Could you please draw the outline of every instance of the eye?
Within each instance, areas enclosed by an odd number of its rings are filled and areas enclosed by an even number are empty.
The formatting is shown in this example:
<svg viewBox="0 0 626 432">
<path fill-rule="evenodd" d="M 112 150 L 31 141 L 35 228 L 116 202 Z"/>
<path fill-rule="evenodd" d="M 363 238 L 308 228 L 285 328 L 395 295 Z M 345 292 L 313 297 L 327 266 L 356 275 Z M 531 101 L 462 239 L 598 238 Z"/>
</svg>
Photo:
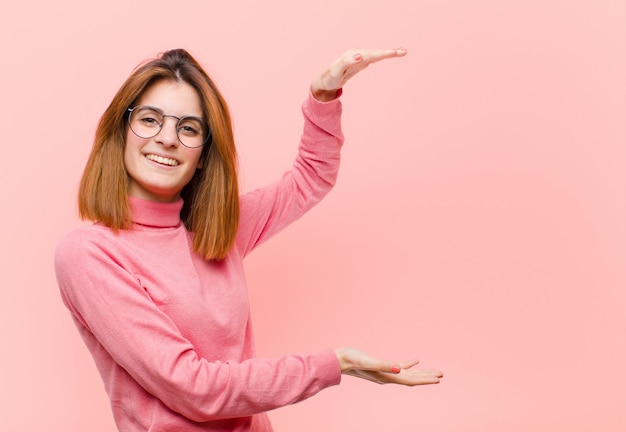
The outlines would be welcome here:
<svg viewBox="0 0 626 432">
<path fill-rule="evenodd" d="M 187 119 L 183 118 L 180 122 L 178 130 L 182 135 L 193 137 L 198 136 L 202 134 L 202 125 L 198 120 L 194 119 Z"/>
<path fill-rule="evenodd" d="M 149 114 L 146 114 L 139 118 L 139 121 L 144 124 L 150 126 L 158 126 L 160 123 L 158 118 Z"/>
<path fill-rule="evenodd" d="M 136 122 L 135 124 L 141 125 L 143 127 L 151 128 L 160 127 L 162 123 L 163 119 L 162 115 L 158 112 L 151 108 L 147 107 L 138 107 L 133 113 L 131 118 L 131 122 Z"/>
</svg>

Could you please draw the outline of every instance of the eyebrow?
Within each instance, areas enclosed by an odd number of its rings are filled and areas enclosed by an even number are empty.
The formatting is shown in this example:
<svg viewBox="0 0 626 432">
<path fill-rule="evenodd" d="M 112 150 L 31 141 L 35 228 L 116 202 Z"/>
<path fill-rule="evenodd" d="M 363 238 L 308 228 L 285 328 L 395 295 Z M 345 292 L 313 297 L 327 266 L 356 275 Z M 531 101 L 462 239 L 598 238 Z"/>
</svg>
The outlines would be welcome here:
<svg viewBox="0 0 626 432">
<path fill-rule="evenodd" d="M 141 107 L 146 108 L 153 110 L 157 112 L 163 116 L 168 116 L 176 118 L 180 120 L 181 118 L 198 120 L 202 122 L 206 122 L 206 120 L 202 117 L 200 117 L 192 115 L 184 115 L 180 117 L 169 114 L 165 114 L 163 110 L 157 107 L 150 105 L 140 105 Z"/>
</svg>

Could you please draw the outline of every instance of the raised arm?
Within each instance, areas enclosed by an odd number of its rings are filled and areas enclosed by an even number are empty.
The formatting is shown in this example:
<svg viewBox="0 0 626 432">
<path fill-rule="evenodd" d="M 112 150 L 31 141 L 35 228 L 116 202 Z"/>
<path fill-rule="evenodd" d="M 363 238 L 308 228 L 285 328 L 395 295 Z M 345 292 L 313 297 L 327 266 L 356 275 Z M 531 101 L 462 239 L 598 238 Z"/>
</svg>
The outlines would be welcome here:
<svg viewBox="0 0 626 432">
<path fill-rule="evenodd" d="M 346 82 L 371 64 L 387 59 L 406 55 L 406 49 L 365 49 L 346 51 L 313 79 L 310 88 L 310 96 L 303 105 L 303 111 L 305 122 L 298 153 L 292 169 L 277 182 L 269 186 L 258 189 L 242 197 L 241 216 L 237 244 L 244 256 L 255 247 L 303 215 L 326 195 L 335 184 L 340 163 L 340 150 L 343 140 L 340 121 L 342 112 L 341 103 L 337 98 Z"/>
</svg>

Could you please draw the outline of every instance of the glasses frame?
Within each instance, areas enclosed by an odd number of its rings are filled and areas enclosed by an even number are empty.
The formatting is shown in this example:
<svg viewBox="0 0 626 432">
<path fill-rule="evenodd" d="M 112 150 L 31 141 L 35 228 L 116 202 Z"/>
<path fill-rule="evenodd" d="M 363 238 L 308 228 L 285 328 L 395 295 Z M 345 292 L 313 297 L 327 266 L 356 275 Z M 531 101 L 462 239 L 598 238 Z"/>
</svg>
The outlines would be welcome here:
<svg viewBox="0 0 626 432">
<path fill-rule="evenodd" d="M 131 118 L 134 111 L 140 108 L 148 108 L 160 114 L 163 118 L 163 121 L 167 116 L 177 120 L 176 131 L 178 141 L 184 146 L 188 148 L 199 148 L 205 145 L 211 137 L 211 131 L 208 123 L 202 118 L 194 116 L 184 116 L 180 117 L 162 113 L 162 111 L 152 106 L 146 105 L 140 105 L 132 108 L 128 108 L 128 125 L 131 131 L 139 138 L 148 139 L 157 136 L 161 131 L 164 124 L 164 120 L 159 126 L 156 132 L 150 136 L 143 136 L 138 134 L 131 126 Z M 206 137 L 200 145 L 196 146 L 190 146 L 185 144 L 181 139 L 179 133 L 179 127 L 182 121 L 187 119 L 192 119 L 200 121 L 204 126 L 206 133 Z"/>
</svg>

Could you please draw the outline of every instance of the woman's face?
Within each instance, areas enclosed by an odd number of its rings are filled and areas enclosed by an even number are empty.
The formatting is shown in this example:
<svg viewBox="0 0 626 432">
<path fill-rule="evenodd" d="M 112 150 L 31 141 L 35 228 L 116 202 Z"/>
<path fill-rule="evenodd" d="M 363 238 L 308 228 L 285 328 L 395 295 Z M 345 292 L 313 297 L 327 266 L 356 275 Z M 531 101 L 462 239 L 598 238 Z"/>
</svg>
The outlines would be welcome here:
<svg viewBox="0 0 626 432">
<path fill-rule="evenodd" d="M 201 168 L 200 158 L 203 147 L 189 148 L 181 144 L 177 134 L 177 119 L 186 116 L 203 117 L 200 99 L 196 91 L 188 83 L 168 80 L 155 83 L 144 92 L 136 106 L 149 106 L 155 108 L 165 115 L 160 132 L 151 138 L 140 138 L 128 127 L 126 134 L 126 146 L 124 154 L 125 166 L 129 176 L 129 196 L 153 201 L 170 202 L 177 200 L 183 188 L 191 179 L 197 169 Z"/>
</svg>

